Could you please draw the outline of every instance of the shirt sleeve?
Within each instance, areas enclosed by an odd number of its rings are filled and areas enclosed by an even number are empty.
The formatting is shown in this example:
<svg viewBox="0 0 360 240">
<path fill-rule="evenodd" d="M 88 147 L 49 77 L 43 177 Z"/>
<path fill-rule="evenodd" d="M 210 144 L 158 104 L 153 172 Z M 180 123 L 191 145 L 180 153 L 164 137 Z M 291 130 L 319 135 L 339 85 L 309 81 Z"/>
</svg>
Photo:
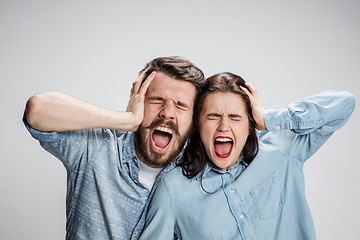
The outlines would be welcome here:
<svg viewBox="0 0 360 240">
<path fill-rule="evenodd" d="M 267 129 L 270 134 L 264 134 L 264 139 L 260 138 L 262 142 L 270 141 L 275 143 L 280 150 L 301 160 L 305 161 L 317 151 L 334 132 L 342 127 L 346 123 L 355 107 L 355 99 L 349 92 L 337 90 L 323 92 L 314 96 L 304 98 L 289 105 L 285 108 L 274 110 L 268 110 L 265 114 L 264 118 Z"/>
<path fill-rule="evenodd" d="M 156 239 L 161 240 L 169 240 L 174 239 L 175 223 L 174 217 L 170 201 L 170 197 L 165 183 L 163 179 L 159 184 L 150 203 L 147 214 L 146 218 L 146 222 L 144 230 L 141 236 L 140 235 L 140 240 Z"/>
<path fill-rule="evenodd" d="M 87 146 L 88 140 L 88 130 L 71 131 L 59 132 L 45 132 L 39 131 L 31 127 L 28 123 L 24 113 L 23 121 L 27 129 L 33 138 L 39 141 L 40 145 L 47 151 L 57 158 L 62 162 L 69 173 L 75 168 L 82 157 Z"/>
</svg>

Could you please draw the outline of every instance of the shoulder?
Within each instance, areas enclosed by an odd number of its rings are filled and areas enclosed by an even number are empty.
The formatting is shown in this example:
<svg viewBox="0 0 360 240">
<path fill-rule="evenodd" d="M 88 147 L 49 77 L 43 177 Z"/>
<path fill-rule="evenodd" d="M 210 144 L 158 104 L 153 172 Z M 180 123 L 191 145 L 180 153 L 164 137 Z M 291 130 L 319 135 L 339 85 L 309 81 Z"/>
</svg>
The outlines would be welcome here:
<svg viewBox="0 0 360 240">
<path fill-rule="evenodd" d="M 168 201 L 173 198 L 174 194 L 176 196 L 179 191 L 181 192 L 181 189 L 178 188 L 179 185 L 184 187 L 184 184 L 179 183 L 183 181 L 184 181 L 186 177 L 182 175 L 182 172 L 180 167 L 175 167 L 164 175 L 161 179 L 155 190 L 154 195 L 151 201 L 152 201 L 152 206 L 154 203 L 160 203 L 161 201 L 162 205 L 164 201 Z"/>
<path fill-rule="evenodd" d="M 193 179 L 189 179 L 182 174 L 182 167 L 176 167 L 168 172 L 161 180 L 155 191 L 152 202 L 155 201 L 160 207 L 165 205 L 169 203 L 173 210 L 182 208 L 182 203 L 187 202 L 191 202 L 194 196 L 194 192 L 198 191 L 199 185 L 199 181 L 194 178 Z"/>
<path fill-rule="evenodd" d="M 160 185 L 162 185 L 170 192 L 174 193 L 178 191 L 180 191 L 181 192 L 183 188 L 191 183 L 194 179 L 189 179 L 185 176 L 183 175 L 181 167 L 175 167 L 167 173 L 165 175 L 162 179 L 160 183 Z"/>
<path fill-rule="evenodd" d="M 187 178 L 183 175 L 181 167 L 175 167 L 167 173 L 165 175 L 162 180 L 163 181 L 164 181 L 171 184 L 180 181 L 185 181 Z"/>
<path fill-rule="evenodd" d="M 287 152 L 279 147 L 280 144 L 287 145 L 291 145 L 292 138 L 287 135 L 292 135 L 291 131 L 275 132 L 271 132 L 265 131 L 260 134 L 259 140 L 259 149 L 258 153 L 253 161 L 250 165 L 255 165 L 259 164 L 259 166 L 271 166 L 272 164 L 276 165 L 275 162 L 280 162 L 284 163 L 290 157 Z M 282 141 L 287 141 L 286 143 L 282 143 Z M 271 159 L 271 161 L 268 160 Z"/>
<path fill-rule="evenodd" d="M 287 139 L 289 138 L 285 136 L 292 133 L 288 132 L 290 131 L 275 132 L 271 132 L 266 130 L 264 131 L 259 132 L 258 138 L 259 142 L 259 153 L 262 152 L 268 153 L 270 152 L 279 151 L 278 147 L 277 147 L 279 139 Z"/>
</svg>

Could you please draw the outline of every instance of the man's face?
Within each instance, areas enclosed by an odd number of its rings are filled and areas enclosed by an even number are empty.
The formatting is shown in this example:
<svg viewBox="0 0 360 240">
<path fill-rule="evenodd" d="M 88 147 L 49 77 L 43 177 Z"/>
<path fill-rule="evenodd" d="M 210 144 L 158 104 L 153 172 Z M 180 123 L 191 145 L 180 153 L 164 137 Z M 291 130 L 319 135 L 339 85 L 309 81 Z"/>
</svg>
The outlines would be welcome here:
<svg viewBox="0 0 360 240">
<path fill-rule="evenodd" d="M 196 94 L 196 88 L 191 82 L 182 80 L 176 80 L 161 72 L 157 72 L 155 79 L 151 83 L 145 96 L 144 117 L 143 121 L 135 135 L 135 146 L 137 155 L 143 162 L 152 167 L 164 167 L 174 160 L 181 150 L 187 138 L 192 125 L 192 119 L 194 102 Z"/>
</svg>

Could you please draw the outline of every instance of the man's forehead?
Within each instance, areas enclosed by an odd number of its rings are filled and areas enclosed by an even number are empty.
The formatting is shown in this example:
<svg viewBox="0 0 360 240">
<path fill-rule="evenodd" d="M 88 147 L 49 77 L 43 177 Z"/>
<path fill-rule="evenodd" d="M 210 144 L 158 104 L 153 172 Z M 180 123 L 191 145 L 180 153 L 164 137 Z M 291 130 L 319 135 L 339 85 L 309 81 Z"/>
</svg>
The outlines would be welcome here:
<svg viewBox="0 0 360 240">
<path fill-rule="evenodd" d="M 196 88 L 194 84 L 192 82 L 184 80 L 176 79 L 175 79 L 166 74 L 159 72 L 161 73 L 157 73 L 155 78 L 151 83 L 148 89 L 148 95 L 157 95 L 163 97 L 175 97 L 180 98 L 176 100 L 185 99 L 189 99 L 193 100 L 195 96 L 196 92 Z"/>
<path fill-rule="evenodd" d="M 174 78 L 167 74 L 162 72 L 156 72 L 155 78 L 154 79 L 150 85 L 150 86 L 155 87 L 157 87 L 162 86 L 166 84 L 170 84 L 183 85 L 188 83 L 193 84 L 190 82 L 185 80 L 179 79 Z"/>
</svg>

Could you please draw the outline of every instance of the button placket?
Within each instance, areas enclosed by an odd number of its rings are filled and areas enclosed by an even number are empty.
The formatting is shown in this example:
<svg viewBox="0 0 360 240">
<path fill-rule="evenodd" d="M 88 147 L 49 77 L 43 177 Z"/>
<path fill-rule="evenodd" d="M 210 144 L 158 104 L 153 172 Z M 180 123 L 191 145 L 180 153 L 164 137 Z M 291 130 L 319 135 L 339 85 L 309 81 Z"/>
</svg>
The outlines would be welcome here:
<svg viewBox="0 0 360 240">
<path fill-rule="evenodd" d="M 251 237 L 253 233 L 251 227 L 248 225 L 250 224 L 247 218 L 246 217 L 246 213 L 244 209 L 243 208 L 240 197 L 240 193 L 238 189 L 236 187 L 233 176 L 230 172 L 226 172 L 222 174 L 223 184 L 223 190 L 227 198 L 227 201 L 229 205 L 229 207 L 234 216 L 238 226 L 238 228 L 243 239 L 249 239 L 249 237 Z"/>
</svg>

